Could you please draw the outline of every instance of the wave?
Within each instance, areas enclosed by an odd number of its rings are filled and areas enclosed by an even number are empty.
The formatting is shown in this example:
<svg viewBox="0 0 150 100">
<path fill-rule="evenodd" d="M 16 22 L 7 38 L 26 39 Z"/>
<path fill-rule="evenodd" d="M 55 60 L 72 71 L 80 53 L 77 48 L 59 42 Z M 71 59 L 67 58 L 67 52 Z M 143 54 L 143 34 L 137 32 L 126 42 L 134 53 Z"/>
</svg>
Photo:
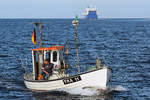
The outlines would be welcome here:
<svg viewBox="0 0 150 100">
<path fill-rule="evenodd" d="M 80 88 L 67 89 L 63 90 L 57 90 L 60 91 L 64 91 L 70 94 L 75 95 L 91 96 L 105 95 L 115 91 L 119 92 L 123 91 L 127 91 L 128 90 L 121 85 L 116 85 L 118 86 L 111 86 L 104 89 L 96 87 L 92 87 Z"/>
</svg>

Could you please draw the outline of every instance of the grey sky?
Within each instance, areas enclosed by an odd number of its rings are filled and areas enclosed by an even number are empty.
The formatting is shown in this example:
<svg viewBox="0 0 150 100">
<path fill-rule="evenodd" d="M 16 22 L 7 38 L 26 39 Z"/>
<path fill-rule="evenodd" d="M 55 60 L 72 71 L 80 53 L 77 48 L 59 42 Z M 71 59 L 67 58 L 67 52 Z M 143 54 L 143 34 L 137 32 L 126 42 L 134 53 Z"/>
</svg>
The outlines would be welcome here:
<svg viewBox="0 0 150 100">
<path fill-rule="evenodd" d="M 97 7 L 98 11 L 99 17 L 106 18 L 127 18 L 125 17 L 132 18 L 150 18 L 150 0 L 0 0 L 0 18 L 71 18 L 75 16 L 75 15 L 79 15 L 81 17 L 85 10 L 85 8 L 89 6 L 90 5 Z"/>
</svg>

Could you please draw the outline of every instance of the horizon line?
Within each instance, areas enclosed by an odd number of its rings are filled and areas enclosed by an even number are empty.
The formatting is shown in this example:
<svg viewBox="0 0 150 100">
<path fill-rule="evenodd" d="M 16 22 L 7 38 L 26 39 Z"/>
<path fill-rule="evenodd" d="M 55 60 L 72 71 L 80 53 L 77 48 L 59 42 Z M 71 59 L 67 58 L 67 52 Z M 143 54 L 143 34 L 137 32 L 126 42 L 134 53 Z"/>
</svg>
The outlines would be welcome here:
<svg viewBox="0 0 150 100">
<path fill-rule="evenodd" d="M 75 19 L 72 17 L 73 18 L 67 17 L 69 18 L 65 17 L 67 18 L 61 18 L 55 17 L 57 18 L 49 17 L 41 17 L 37 18 L 29 17 L 11 17 L 13 18 L 9 17 L 0 17 L 0 19 Z M 101 19 L 150 19 L 150 17 L 100 17 L 102 18 L 98 18 L 98 20 Z M 86 19 L 84 18 L 78 18 L 81 19 Z"/>
</svg>

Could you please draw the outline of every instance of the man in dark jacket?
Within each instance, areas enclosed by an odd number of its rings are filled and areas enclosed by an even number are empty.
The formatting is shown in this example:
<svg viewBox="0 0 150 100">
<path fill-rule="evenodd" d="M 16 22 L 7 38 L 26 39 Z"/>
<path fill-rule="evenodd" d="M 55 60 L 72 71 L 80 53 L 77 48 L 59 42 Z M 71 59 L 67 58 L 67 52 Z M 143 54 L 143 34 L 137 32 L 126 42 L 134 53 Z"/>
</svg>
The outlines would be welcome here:
<svg viewBox="0 0 150 100">
<path fill-rule="evenodd" d="M 44 80 L 48 80 L 49 76 L 53 75 L 52 74 L 52 71 L 54 67 L 54 64 L 50 63 L 49 59 L 47 59 L 43 62 L 45 63 L 42 65 L 41 71 L 42 71 L 38 78 L 38 80 L 41 80 L 42 76 Z"/>
</svg>

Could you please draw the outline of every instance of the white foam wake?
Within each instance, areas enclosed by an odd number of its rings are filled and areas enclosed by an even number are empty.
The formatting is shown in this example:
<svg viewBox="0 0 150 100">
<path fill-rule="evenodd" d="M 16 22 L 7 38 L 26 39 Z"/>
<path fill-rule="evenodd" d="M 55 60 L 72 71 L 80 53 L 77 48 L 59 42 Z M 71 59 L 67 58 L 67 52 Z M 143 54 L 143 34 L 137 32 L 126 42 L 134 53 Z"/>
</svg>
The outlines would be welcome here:
<svg viewBox="0 0 150 100">
<path fill-rule="evenodd" d="M 96 88 L 85 88 L 87 89 L 79 88 L 75 88 L 73 89 L 69 89 L 61 90 L 59 91 L 64 91 L 71 94 L 76 95 L 83 95 L 87 96 L 98 95 L 99 93 L 98 94 L 99 90 L 98 92 Z"/>
<path fill-rule="evenodd" d="M 108 90 L 101 89 L 96 87 L 89 87 L 85 88 L 81 88 L 67 89 L 61 91 L 64 91 L 71 94 L 75 95 L 79 95 L 90 96 L 96 96 L 102 94 Z"/>
<path fill-rule="evenodd" d="M 76 95 L 92 96 L 94 96 L 100 95 L 107 94 L 114 91 L 127 91 L 127 89 L 120 85 L 118 85 L 116 86 L 107 87 L 106 89 L 97 88 L 95 87 L 83 88 L 78 88 L 68 89 L 58 90 L 60 91 L 64 91 L 71 94 Z"/>
<path fill-rule="evenodd" d="M 116 85 L 118 86 L 114 86 L 110 87 L 112 91 L 126 91 L 128 90 L 121 85 Z"/>
</svg>

